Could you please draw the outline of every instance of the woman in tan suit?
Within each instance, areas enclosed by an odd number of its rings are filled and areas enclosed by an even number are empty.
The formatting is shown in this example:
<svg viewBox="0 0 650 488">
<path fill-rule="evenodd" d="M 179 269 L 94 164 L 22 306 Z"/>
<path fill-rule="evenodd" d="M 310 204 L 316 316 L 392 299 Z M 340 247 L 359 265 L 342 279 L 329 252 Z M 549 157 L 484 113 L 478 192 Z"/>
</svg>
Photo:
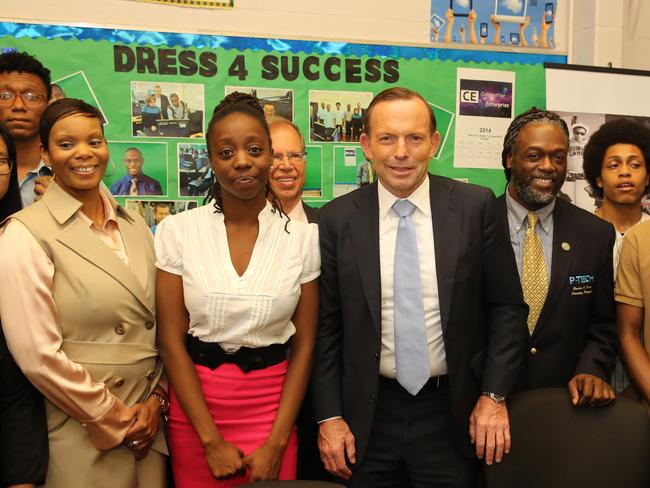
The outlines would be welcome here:
<svg viewBox="0 0 650 488">
<path fill-rule="evenodd" d="M 155 341 L 154 257 L 151 233 L 142 220 L 128 211 L 99 188 L 109 157 L 99 111 L 81 100 L 63 99 L 53 103 L 43 112 L 40 127 L 43 160 L 52 167 L 55 177 L 41 200 L 11 217 L 4 227 L 0 243 L 0 274 L 13 286 L 0 289 L 0 311 L 9 349 L 26 376 L 45 395 L 50 455 L 46 487 L 136 487 L 157 488 L 165 485 L 165 456 L 167 452 L 159 418 L 167 408 L 167 394 L 160 382 L 162 370 Z"/>
</svg>

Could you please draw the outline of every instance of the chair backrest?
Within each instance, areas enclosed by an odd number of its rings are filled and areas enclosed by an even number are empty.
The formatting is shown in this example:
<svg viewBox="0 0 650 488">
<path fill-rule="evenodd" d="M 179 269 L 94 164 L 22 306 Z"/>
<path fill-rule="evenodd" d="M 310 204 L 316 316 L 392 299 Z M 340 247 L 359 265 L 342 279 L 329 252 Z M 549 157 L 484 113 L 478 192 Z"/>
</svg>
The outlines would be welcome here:
<svg viewBox="0 0 650 488">
<path fill-rule="evenodd" d="M 567 388 L 550 388 L 528 391 L 514 395 L 508 405 L 509 409 L 512 444 L 511 451 L 501 464 L 485 467 L 486 483 L 488 488 L 524 487 L 529 488 L 598 488 L 602 487 L 631 488 L 647 488 L 650 484 L 650 418 L 642 404 L 625 398 L 618 398 L 613 404 L 603 407 L 574 407 L 570 402 Z"/>
<path fill-rule="evenodd" d="M 342 485 L 330 482 L 303 480 L 293 480 L 291 481 L 265 481 L 249 483 L 244 485 L 240 485 L 240 488 L 244 488 L 248 487 L 253 488 L 346 488 Z"/>
</svg>

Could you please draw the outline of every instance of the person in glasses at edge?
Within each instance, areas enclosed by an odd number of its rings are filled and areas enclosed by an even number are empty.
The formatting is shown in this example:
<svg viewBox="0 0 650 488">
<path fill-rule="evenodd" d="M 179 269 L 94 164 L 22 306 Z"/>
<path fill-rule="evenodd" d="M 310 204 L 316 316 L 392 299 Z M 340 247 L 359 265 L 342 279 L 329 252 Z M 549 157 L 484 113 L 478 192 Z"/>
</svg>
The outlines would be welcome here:
<svg viewBox="0 0 650 488">
<path fill-rule="evenodd" d="M 43 397 L 29 382 L 18 367 L 9 352 L 4 335 L 0 330 L 0 433 L 0 486 L 12 488 L 32 488 L 45 482 L 48 458 L 48 440 Z M 21 205 L 15 160 L 15 146 L 7 128 L 0 124 L 0 222 L 21 209 Z M 7 277 L 3 275 L 3 286 L 10 286 Z"/>
<path fill-rule="evenodd" d="M 45 67 L 34 57 L 24 52 L 13 51 L 0 54 L 0 122 L 7 126 L 15 142 L 19 185 L 23 207 L 30 205 L 36 198 L 44 193 L 53 175 L 52 170 L 41 160 L 39 132 L 39 120 L 51 96 L 51 85 L 50 70 Z"/>
<path fill-rule="evenodd" d="M 306 177 L 306 156 L 304 139 L 297 126 L 288 120 L 280 117 L 273 117 L 268 119 L 268 123 L 273 147 L 273 162 L 269 179 L 271 189 L 281 203 L 284 212 L 293 220 L 297 220 L 306 223 L 318 223 L 317 217 L 318 209 L 309 206 L 301 200 L 302 193 Z"/>
<path fill-rule="evenodd" d="M 307 205 L 301 198 L 306 176 L 306 156 L 304 139 L 298 127 L 287 119 L 275 116 L 268 119 L 269 128 L 273 147 L 273 163 L 269 177 L 269 183 L 273 192 L 281 203 L 283 209 L 289 216 L 293 220 L 311 224 L 318 224 L 318 209 Z M 307 392 L 296 422 L 298 430 L 298 454 L 297 479 L 322 480 L 329 480 L 332 478 L 323 467 L 317 446 L 317 429 L 310 400 L 310 392 Z"/>
</svg>

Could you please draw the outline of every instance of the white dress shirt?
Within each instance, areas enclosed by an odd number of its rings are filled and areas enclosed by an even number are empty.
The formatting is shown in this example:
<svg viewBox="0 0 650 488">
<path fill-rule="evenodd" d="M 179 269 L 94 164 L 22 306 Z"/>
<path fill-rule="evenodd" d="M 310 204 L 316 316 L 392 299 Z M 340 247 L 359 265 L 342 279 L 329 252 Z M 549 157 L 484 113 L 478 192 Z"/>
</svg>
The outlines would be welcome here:
<svg viewBox="0 0 650 488">
<path fill-rule="evenodd" d="M 407 199 L 417 207 L 412 216 L 416 231 L 427 341 L 431 376 L 435 376 L 447 374 L 446 356 L 443 337 L 440 311 L 432 219 L 429 190 L 429 181 L 428 176 L 423 182 Z M 380 375 L 390 378 L 396 378 L 394 331 L 393 276 L 395 247 L 399 217 L 391 207 L 398 198 L 388 191 L 379 180 L 378 187 L 379 211 L 379 237 L 381 284 L 381 326 L 382 330 L 380 368 Z"/>
<path fill-rule="evenodd" d="M 238 275 L 231 261 L 223 214 L 217 213 L 211 204 L 167 217 L 158 226 L 155 237 L 156 265 L 159 269 L 182 276 L 185 305 L 189 315 L 189 334 L 205 342 L 217 342 L 228 352 L 234 352 L 243 346 L 254 348 L 286 343 L 296 330 L 291 320 L 300 297 L 301 285 L 317 278 L 320 273 L 320 259 L 317 226 L 290 220 L 285 232 L 286 218 L 273 211 L 269 202 L 259 214 L 259 232 L 248 267 L 242 276 Z"/>
<path fill-rule="evenodd" d="M 287 213 L 288 217 L 293 221 L 296 221 L 308 224 L 308 219 L 303 207 L 302 201 L 299 201 L 292 210 Z"/>
</svg>

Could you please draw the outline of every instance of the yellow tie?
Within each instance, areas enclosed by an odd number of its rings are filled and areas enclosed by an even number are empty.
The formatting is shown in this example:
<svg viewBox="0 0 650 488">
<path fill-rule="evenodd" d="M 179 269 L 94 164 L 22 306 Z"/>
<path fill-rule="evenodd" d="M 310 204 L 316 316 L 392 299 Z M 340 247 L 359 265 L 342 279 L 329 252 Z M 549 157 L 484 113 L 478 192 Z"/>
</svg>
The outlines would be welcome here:
<svg viewBox="0 0 650 488">
<path fill-rule="evenodd" d="M 547 271 L 543 251 L 539 237 L 536 231 L 536 226 L 539 219 L 538 215 L 533 212 L 527 214 L 528 226 L 525 236 L 524 242 L 522 266 L 522 287 L 525 301 L 529 307 L 528 321 L 527 322 L 530 335 L 532 335 L 536 325 L 548 292 Z"/>
<path fill-rule="evenodd" d="M 138 195 L 137 180 L 136 178 L 132 178 L 131 180 L 131 184 L 129 192 L 129 195 L 135 196 L 133 195 Z"/>
</svg>

